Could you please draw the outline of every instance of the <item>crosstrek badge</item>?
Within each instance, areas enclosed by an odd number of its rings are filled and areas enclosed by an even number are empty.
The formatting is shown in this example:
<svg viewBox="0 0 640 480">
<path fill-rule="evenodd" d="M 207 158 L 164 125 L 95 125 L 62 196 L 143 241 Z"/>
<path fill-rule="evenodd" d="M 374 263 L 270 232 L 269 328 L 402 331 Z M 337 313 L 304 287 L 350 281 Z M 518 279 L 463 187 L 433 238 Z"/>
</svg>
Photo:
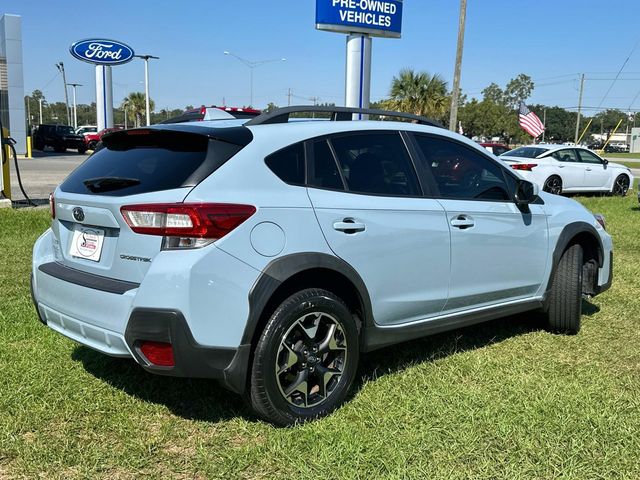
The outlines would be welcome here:
<svg viewBox="0 0 640 480">
<path fill-rule="evenodd" d="M 85 227 L 76 227 L 71 243 L 70 256 L 88 259 L 96 262 L 100 260 L 101 253 L 105 230 L 95 228 Z"/>
</svg>

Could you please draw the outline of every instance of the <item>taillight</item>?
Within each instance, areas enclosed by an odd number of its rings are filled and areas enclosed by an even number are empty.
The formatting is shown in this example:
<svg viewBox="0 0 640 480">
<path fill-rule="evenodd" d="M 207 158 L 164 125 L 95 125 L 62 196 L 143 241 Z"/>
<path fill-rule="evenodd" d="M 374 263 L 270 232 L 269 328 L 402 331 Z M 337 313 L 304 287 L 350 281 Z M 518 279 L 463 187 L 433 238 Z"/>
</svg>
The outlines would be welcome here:
<svg viewBox="0 0 640 480">
<path fill-rule="evenodd" d="M 532 171 L 533 168 L 537 166 L 537 164 L 519 163 L 515 164 L 511 164 L 511 168 L 515 170 L 528 171 Z"/>
<path fill-rule="evenodd" d="M 139 346 L 140 350 L 142 353 L 150 363 L 156 366 L 162 366 L 171 367 L 175 365 L 172 345 L 170 343 L 149 341 L 142 341 Z"/>
<path fill-rule="evenodd" d="M 134 233 L 163 236 L 163 249 L 192 248 L 197 248 L 205 246 L 223 237 L 237 227 L 255 213 L 255 207 L 250 205 L 230 204 L 151 204 L 122 206 L 121 212 L 126 222 Z"/>
<path fill-rule="evenodd" d="M 55 219 L 56 214 L 55 207 L 55 200 L 53 194 L 54 193 L 50 193 L 49 198 L 49 202 L 51 218 L 54 219 Z"/>
</svg>

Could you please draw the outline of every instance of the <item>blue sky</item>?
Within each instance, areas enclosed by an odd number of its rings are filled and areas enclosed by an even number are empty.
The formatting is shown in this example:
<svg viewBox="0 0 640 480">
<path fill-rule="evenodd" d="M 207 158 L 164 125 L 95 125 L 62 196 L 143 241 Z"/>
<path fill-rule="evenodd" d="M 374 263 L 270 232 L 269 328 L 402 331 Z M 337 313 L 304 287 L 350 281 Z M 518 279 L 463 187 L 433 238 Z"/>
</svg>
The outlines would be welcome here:
<svg viewBox="0 0 640 480">
<path fill-rule="evenodd" d="M 78 103 L 95 101 L 94 67 L 72 58 L 67 49 L 72 42 L 89 37 L 117 38 L 133 47 L 137 53 L 158 55 L 161 59 L 151 63 L 151 96 L 156 102 L 156 108 L 181 108 L 186 105 L 215 104 L 241 105 L 249 102 L 249 69 L 222 52 L 228 50 L 252 60 L 286 57 L 288 61 L 265 65 L 255 70 L 254 102 L 259 108 L 271 101 L 283 106 L 289 87 L 297 97 L 294 103 L 310 103 L 309 97 L 320 97 L 320 101 L 344 103 L 344 34 L 315 31 L 314 25 L 315 0 L 233 0 L 131 1 L 112 0 L 100 3 L 48 0 L 3 0 L 0 12 L 22 15 L 25 93 L 41 88 L 50 102 L 63 100 L 62 82 L 54 63 L 64 60 L 68 81 L 85 85 L 78 88 Z M 470 96 L 477 96 L 491 81 L 502 85 L 521 72 L 532 76 L 537 86 L 530 103 L 576 107 L 580 72 L 586 73 L 584 106 L 598 107 L 613 78 L 640 37 L 640 0 L 617 0 L 610 3 L 592 0 L 469 0 L 461 87 Z M 386 95 L 392 78 L 403 66 L 440 74 L 451 83 L 457 32 L 459 0 L 404 0 L 403 39 L 373 39 L 372 101 Z M 601 105 L 627 109 L 640 91 L 640 46 L 628 61 L 623 74 Z M 113 68 L 114 103 L 119 103 L 129 91 L 143 91 L 144 69 L 140 60 Z M 631 107 L 640 111 L 640 95 Z"/>
</svg>

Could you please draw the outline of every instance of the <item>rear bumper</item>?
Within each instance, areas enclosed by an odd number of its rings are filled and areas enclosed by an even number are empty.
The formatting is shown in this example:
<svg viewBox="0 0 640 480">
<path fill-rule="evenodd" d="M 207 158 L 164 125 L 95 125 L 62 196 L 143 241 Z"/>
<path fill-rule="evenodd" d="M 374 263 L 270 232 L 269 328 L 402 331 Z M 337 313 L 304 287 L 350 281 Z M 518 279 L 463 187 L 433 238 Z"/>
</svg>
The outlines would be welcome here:
<svg viewBox="0 0 640 480">
<path fill-rule="evenodd" d="M 128 322 L 124 338 L 135 360 L 146 370 L 152 373 L 163 375 L 197 378 L 207 378 L 219 380 L 226 388 L 241 394 L 244 390 L 251 349 L 251 345 L 241 345 L 237 348 L 223 347 L 209 347 L 198 344 L 194 338 L 184 316 L 176 310 L 138 308 L 133 310 Z M 151 364 L 140 350 L 140 344 L 144 341 L 168 342 L 172 345 L 175 365 L 171 367 L 158 366 Z"/>
</svg>

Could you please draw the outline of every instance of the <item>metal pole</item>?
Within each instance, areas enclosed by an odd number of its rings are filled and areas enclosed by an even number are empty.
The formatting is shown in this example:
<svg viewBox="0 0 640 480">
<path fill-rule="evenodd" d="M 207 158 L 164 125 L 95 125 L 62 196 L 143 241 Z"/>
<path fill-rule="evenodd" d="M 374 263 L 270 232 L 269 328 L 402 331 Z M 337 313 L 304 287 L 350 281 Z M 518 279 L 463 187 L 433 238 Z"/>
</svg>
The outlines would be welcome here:
<svg viewBox="0 0 640 480">
<path fill-rule="evenodd" d="M 253 107 L 253 71 L 255 67 L 254 66 L 250 66 L 250 102 L 249 106 L 252 107 Z"/>
<path fill-rule="evenodd" d="M 65 99 L 66 108 L 67 114 L 67 124 L 68 126 L 71 122 L 68 95 L 66 77 L 66 75 L 63 62 L 59 62 L 56 66 L 62 74 L 64 87 Z"/>
<path fill-rule="evenodd" d="M 146 119 L 146 125 L 149 126 L 150 124 L 150 106 L 149 87 L 149 83 L 148 62 L 148 58 L 144 58 L 145 70 L 145 97 Z"/>
<path fill-rule="evenodd" d="M 345 106 L 359 108 L 369 108 L 370 100 L 372 37 L 362 34 L 348 34 L 346 41 L 346 58 L 345 99 Z M 363 119 L 367 119 L 367 116 L 360 114 L 354 114 L 353 118 L 357 120 Z"/>
<path fill-rule="evenodd" d="M 41 97 L 39 100 L 39 124 L 42 124 L 43 122 L 43 118 L 42 101 L 43 101 Z"/>
<path fill-rule="evenodd" d="M 124 106 L 124 125 L 125 131 L 127 128 L 127 123 L 128 109 L 128 105 L 125 101 Z"/>
<path fill-rule="evenodd" d="M 452 132 L 456 130 L 459 96 L 459 91 L 463 50 L 464 40 L 467 0 L 460 0 L 460 10 L 458 32 L 457 47 L 455 64 L 453 85 L 449 128 Z"/>
<path fill-rule="evenodd" d="M 73 122 L 74 129 L 77 129 L 78 125 L 77 124 L 77 113 L 76 92 L 76 87 L 78 86 L 82 86 L 81 84 L 73 83 L 68 84 L 68 85 L 73 87 L 73 114 L 74 124 Z"/>
<path fill-rule="evenodd" d="M 576 126 L 574 143 L 578 144 L 577 143 L 579 134 L 580 119 L 581 113 L 581 108 L 583 93 L 584 82 L 585 74 L 582 74 L 581 77 L 580 89 L 578 107 Z"/>
<path fill-rule="evenodd" d="M 247 66 L 250 70 L 250 106 L 253 107 L 253 69 L 266 64 L 275 62 L 286 61 L 286 58 L 275 59 L 256 61 L 250 61 L 239 56 L 233 53 L 228 51 L 223 51 L 224 55 L 232 56 Z"/>
<path fill-rule="evenodd" d="M 148 55 L 135 55 L 135 57 L 143 59 L 145 63 L 145 97 L 146 119 L 146 124 L 147 126 L 151 124 L 150 117 L 150 103 L 149 86 L 149 82 L 148 59 L 159 59 L 159 57 L 146 54 Z"/>
<path fill-rule="evenodd" d="M 543 124 L 545 128 L 543 129 L 542 138 L 542 143 L 546 142 L 545 141 L 546 123 L 546 108 L 544 108 L 543 111 Z"/>
<path fill-rule="evenodd" d="M 291 104 L 291 98 L 292 92 L 290 87 L 288 90 L 288 99 L 287 106 L 290 106 Z"/>
</svg>

